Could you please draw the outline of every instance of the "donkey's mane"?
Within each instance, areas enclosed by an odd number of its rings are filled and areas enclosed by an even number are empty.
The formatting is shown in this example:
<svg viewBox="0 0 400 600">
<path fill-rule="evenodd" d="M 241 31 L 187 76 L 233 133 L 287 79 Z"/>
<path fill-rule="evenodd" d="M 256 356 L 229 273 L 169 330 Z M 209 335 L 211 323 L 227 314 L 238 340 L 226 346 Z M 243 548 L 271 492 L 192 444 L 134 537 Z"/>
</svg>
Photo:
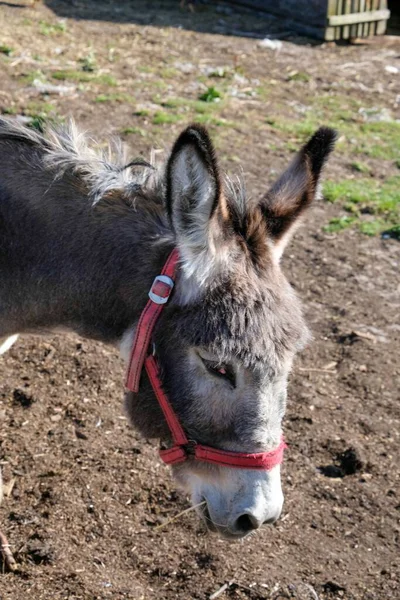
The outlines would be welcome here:
<svg viewBox="0 0 400 600">
<path fill-rule="evenodd" d="M 86 133 L 79 130 L 72 119 L 61 125 L 48 125 L 43 134 L 14 120 L 4 118 L 0 118 L 0 140 L 8 140 L 30 145 L 40 152 L 41 168 L 50 172 L 56 180 L 67 174 L 72 175 L 85 190 L 92 202 L 96 203 L 103 198 L 111 195 L 115 197 L 119 195 L 126 200 L 140 194 L 160 203 L 163 197 L 163 168 L 157 168 L 152 164 L 140 158 L 132 161 L 128 161 L 127 148 L 119 138 L 111 138 L 106 145 L 101 145 Z"/>
<path fill-rule="evenodd" d="M 152 154 L 149 163 L 141 157 L 129 161 L 127 146 L 117 137 L 112 138 L 105 144 L 101 144 L 87 133 L 79 130 L 72 118 L 64 124 L 53 125 L 48 123 L 43 134 L 14 119 L 0 117 L 0 140 L 8 140 L 29 145 L 39 151 L 41 168 L 51 173 L 54 179 L 59 179 L 68 174 L 75 179 L 80 188 L 84 188 L 91 202 L 95 204 L 105 198 L 120 199 L 132 202 L 139 196 L 146 200 L 159 205 L 163 203 L 165 190 L 164 185 L 164 165 L 156 166 Z M 231 178 L 224 175 L 225 191 L 231 207 L 240 220 L 245 217 L 246 209 L 244 184 L 241 177 Z"/>
</svg>

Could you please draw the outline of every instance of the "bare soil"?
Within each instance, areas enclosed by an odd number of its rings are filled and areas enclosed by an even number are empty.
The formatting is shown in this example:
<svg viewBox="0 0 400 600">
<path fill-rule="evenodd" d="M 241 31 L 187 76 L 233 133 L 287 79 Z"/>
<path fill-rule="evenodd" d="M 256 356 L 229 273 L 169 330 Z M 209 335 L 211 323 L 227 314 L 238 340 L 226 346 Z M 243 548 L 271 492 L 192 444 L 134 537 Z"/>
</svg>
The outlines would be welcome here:
<svg viewBox="0 0 400 600">
<path fill-rule="evenodd" d="M 228 544 L 206 533 L 196 517 L 190 513 L 160 530 L 155 527 L 190 505 L 176 489 L 167 468 L 160 464 L 154 444 L 139 438 L 129 426 L 122 410 L 123 366 L 116 350 L 69 334 L 46 337 L 23 336 L 1 361 L 0 404 L 0 462 L 8 491 L 0 510 L 1 528 L 7 535 L 20 566 L 18 573 L 0 573 L 0 600 L 206 599 L 226 585 L 219 598 L 327 600 L 394 600 L 399 598 L 399 487 L 400 291 L 399 282 L 400 242 L 365 236 L 351 229 L 332 235 L 322 230 L 329 218 L 340 213 L 340 206 L 319 202 L 287 252 L 284 263 L 291 282 L 303 300 L 315 339 L 296 362 L 290 384 L 290 401 L 284 429 L 290 446 L 283 469 L 285 504 L 282 520 L 239 544 Z M 134 156 L 148 153 L 152 147 L 166 148 L 187 120 L 181 110 L 175 123 L 156 123 L 153 115 L 170 95 L 195 101 L 203 87 L 204 66 L 239 68 L 251 88 L 272 82 L 266 96 L 231 96 L 217 114 L 222 124 L 210 122 L 224 167 L 232 171 L 242 164 L 250 193 L 259 195 L 290 158 L 290 134 L 280 138 L 264 121 L 268 115 L 292 116 L 307 96 L 329 90 L 398 112 L 399 77 L 385 71 L 384 66 L 398 64 L 400 45 L 396 37 L 360 46 L 314 45 L 298 38 L 287 39 L 278 53 L 261 47 L 255 39 L 224 33 L 284 31 L 284 24 L 261 22 L 247 14 L 221 13 L 212 8 L 180 9 L 178 2 L 149 3 L 139 2 L 39 2 L 30 8 L 22 2 L 0 2 L 0 42 L 14 49 L 0 61 L 1 78 L 0 103 L 3 111 L 32 116 L 34 103 L 50 102 L 59 116 L 74 115 L 77 121 L 102 139 L 132 127 L 135 132 L 125 135 Z M 35 74 L 49 81 L 54 69 L 79 68 L 77 60 L 93 52 L 98 73 L 115 77 L 117 88 L 97 81 L 78 83 L 72 93 L 42 97 L 32 84 Z M 326 171 L 330 179 L 350 178 L 351 151 L 338 153 Z M 370 158 L 367 162 L 378 180 L 397 172 L 393 162 Z M 311 77 L 306 82 L 287 77 L 287 73 L 307 71 Z M 129 95 L 111 101 L 99 101 L 97 96 L 115 93 Z"/>
</svg>

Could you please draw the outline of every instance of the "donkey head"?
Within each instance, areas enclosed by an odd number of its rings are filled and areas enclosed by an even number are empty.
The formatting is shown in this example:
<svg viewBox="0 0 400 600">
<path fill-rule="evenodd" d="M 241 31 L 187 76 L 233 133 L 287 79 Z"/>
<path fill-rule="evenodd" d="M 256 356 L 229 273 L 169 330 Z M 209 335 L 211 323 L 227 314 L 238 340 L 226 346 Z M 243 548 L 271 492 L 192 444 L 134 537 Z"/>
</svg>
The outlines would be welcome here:
<svg viewBox="0 0 400 600">
<path fill-rule="evenodd" d="M 261 200 L 249 202 L 241 186 L 222 179 L 209 136 L 202 127 L 195 125 L 183 131 L 174 146 L 166 168 L 166 209 L 181 262 L 173 298 L 160 319 L 154 337 L 155 349 L 162 372 L 163 385 L 189 439 L 212 446 L 240 452 L 260 452 L 276 448 L 281 436 L 281 424 L 285 412 L 287 379 L 294 355 L 306 342 L 308 335 L 298 299 L 281 271 L 279 260 L 285 246 L 304 211 L 317 194 L 321 170 L 333 146 L 336 134 L 330 129 L 321 128 L 302 149 L 290 166 Z M 238 538 L 279 517 L 283 502 L 279 466 L 267 472 L 222 467 L 188 461 L 173 468 L 176 479 L 191 494 L 194 505 L 202 503 L 198 510 L 211 530 L 217 530 L 226 537 Z M 170 435 L 155 398 L 145 383 L 137 399 L 128 394 L 127 403 L 132 420 L 145 436 L 167 441 Z"/>
</svg>

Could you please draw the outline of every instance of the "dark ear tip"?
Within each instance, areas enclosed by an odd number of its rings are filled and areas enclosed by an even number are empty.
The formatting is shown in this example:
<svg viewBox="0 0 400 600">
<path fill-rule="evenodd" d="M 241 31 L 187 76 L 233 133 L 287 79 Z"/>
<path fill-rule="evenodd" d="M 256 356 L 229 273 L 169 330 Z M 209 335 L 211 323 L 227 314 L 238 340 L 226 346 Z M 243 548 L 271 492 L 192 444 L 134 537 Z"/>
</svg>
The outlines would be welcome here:
<svg viewBox="0 0 400 600">
<path fill-rule="evenodd" d="M 311 152 L 325 149 L 325 152 L 329 152 L 333 150 L 336 141 L 338 136 L 338 132 L 334 129 L 329 127 L 320 127 L 313 135 L 309 141 L 306 145 L 306 149 L 309 149 Z"/>
<path fill-rule="evenodd" d="M 178 138 L 177 142 L 181 145 L 191 143 L 196 145 L 201 144 L 205 144 L 210 145 L 211 141 L 210 136 L 206 128 L 202 125 L 198 123 L 193 123 L 182 131 Z"/>
<path fill-rule="evenodd" d="M 173 147 L 169 161 L 170 166 L 172 164 L 177 154 L 184 148 L 190 146 L 196 151 L 198 155 L 208 167 L 209 171 L 213 173 L 214 177 L 218 179 L 218 170 L 214 147 L 206 128 L 203 125 L 196 123 L 190 125 L 180 134 Z"/>
<path fill-rule="evenodd" d="M 333 149 L 337 138 L 337 131 L 328 127 L 320 127 L 306 144 L 303 149 L 303 156 L 306 156 L 310 162 L 311 169 L 315 177 L 319 177 L 320 172 Z"/>
</svg>

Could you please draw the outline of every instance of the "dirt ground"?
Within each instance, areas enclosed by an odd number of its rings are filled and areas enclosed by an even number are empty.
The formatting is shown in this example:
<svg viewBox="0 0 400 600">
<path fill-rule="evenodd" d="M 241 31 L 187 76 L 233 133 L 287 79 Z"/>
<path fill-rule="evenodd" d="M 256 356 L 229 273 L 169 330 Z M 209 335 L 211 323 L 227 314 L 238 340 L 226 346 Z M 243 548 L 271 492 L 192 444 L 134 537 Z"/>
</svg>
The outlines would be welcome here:
<svg viewBox="0 0 400 600">
<path fill-rule="evenodd" d="M 328 221 L 342 214 L 343 205 L 318 202 L 285 256 L 285 270 L 303 301 L 315 339 L 296 361 L 290 383 L 285 432 L 290 448 L 283 468 L 284 512 L 280 521 L 239 544 L 229 544 L 209 535 L 191 512 L 159 531 L 155 527 L 190 505 L 175 488 L 167 468 L 160 464 L 154 444 L 139 438 L 128 424 L 123 412 L 123 365 L 115 349 L 69 335 L 44 337 L 23 336 L 1 362 L 0 403 L 0 463 L 8 492 L 0 509 L 1 528 L 7 535 L 20 566 L 18 573 L 0 573 L 0 600 L 207 599 L 220 590 L 219 599 L 392 600 L 399 598 L 399 526 L 400 248 L 398 240 L 365 236 L 353 227 L 334 233 L 323 230 Z M 352 104 L 387 111 L 399 119 L 400 83 L 400 38 L 393 36 L 368 45 L 317 45 L 285 34 L 284 24 L 220 8 L 180 8 L 178 2 L 38 2 L 31 8 L 20 2 L 0 2 L 0 107 L 2 112 L 37 120 L 70 115 L 100 138 L 120 133 L 136 156 L 159 148 L 160 159 L 180 129 L 197 117 L 210 126 L 225 169 L 236 172 L 241 164 L 251 195 L 261 194 L 300 143 L 300 132 L 274 128 L 274 118 L 301 123 L 313 101 L 334 96 L 342 109 L 352 110 Z M 343 138 L 325 176 L 333 181 L 355 178 L 351 140 Z M 399 159 L 366 154 L 361 158 L 375 182 L 398 174 Z M 197 98 L 213 86 L 224 90 L 224 100 L 202 109 Z M 257 39 L 280 31 L 286 38 L 278 51 L 261 46 Z M 39 86 L 48 83 L 66 88 L 45 92 Z"/>
</svg>

